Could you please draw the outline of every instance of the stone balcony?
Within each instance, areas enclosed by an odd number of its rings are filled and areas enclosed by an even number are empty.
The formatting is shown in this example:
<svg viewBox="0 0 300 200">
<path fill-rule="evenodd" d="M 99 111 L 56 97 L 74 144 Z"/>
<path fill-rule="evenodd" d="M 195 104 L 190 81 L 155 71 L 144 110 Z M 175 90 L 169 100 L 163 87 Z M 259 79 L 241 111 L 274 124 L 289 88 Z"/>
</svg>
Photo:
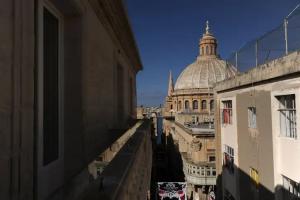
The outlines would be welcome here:
<svg viewBox="0 0 300 200">
<path fill-rule="evenodd" d="M 186 181 L 195 185 L 216 185 L 216 172 L 215 163 L 213 162 L 206 162 L 194 163 L 185 155 L 187 154 L 182 154 L 183 166 L 183 170 L 185 175 Z"/>
<path fill-rule="evenodd" d="M 130 131 L 130 138 L 123 145 L 111 161 L 105 168 L 103 172 L 94 180 L 90 183 L 88 187 L 81 196 L 80 200 L 98 200 L 102 199 L 109 200 L 125 199 L 123 200 L 138 199 L 147 199 L 147 194 L 150 187 L 151 176 L 152 156 L 151 129 L 151 120 L 143 120 L 140 126 L 135 126 L 134 133 L 130 130 L 125 133 L 126 134 Z"/>
</svg>

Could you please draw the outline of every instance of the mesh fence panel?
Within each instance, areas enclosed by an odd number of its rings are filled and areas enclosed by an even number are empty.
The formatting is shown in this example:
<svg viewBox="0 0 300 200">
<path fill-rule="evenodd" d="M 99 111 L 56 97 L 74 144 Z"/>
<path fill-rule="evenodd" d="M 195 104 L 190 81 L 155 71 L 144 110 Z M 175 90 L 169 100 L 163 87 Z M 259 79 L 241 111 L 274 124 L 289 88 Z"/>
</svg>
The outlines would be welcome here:
<svg viewBox="0 0 300 200">
<path fill-rule="evenodd" d="M 288 46 L 288 51 L 291 52 L 299 49 L 300 47 L 300 8 L 299 11 L 297 10 L 298 11 L 297 14 L 293 15 L 288 18 L 287 30 Z"/>
<path fill-rule="evenodd" d="M 282 23 L 277 27 L 271 31 L 256 39 L 250 42 L 249 42 L 240 49 L 232 54 L 228 57 L 227 62 L 235 66 L 240 72 L 244 72 L 258 65 L 260 65 L 275 59 L 283 56 L 287 53 L 289 53 L 300 49 L 300 5 L 293 12 L 293 13 L 285 19 L 287 23 Z"/>
</svg>

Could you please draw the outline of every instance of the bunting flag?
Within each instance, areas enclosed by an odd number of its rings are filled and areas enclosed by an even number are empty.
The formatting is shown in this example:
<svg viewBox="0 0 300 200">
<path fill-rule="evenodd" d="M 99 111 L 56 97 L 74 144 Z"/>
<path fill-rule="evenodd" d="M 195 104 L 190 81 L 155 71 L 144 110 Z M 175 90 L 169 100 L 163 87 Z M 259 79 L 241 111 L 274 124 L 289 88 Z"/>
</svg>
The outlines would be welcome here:
<svg viewBox="0 0 300 200">
<path fill-rule="evenodd" d="M 186 190 L 186 186 L 187 186 L 186 182 L 158 182 L 158 195 L 160 200 L 187 200 Z"/>
</svg>

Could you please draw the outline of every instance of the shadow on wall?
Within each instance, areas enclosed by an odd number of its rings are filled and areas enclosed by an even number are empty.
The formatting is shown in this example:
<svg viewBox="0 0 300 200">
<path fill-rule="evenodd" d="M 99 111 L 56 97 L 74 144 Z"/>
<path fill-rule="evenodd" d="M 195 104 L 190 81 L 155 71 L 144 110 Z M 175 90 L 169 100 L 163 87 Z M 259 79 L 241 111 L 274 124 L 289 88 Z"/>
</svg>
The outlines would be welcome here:
<svg viewBox="0 0 300 200">
<path fill-rule="evenodd" d="M 281 185 L 277 185 L 273 191 L 267 188 L 262 184 L 258 182 L 248 174 L 234 165 L 233 167 L 223 166 L 222 171 L 222 175 L 217 176 L 217 182 L 216 199 L 219 200 L 238 200 L 236 199 L 243 200 L 281 200 L 300 200 L 300 197 L 292 193 Z M 232 194 L 230 190 L 226 186 L 222 187 L 222 182 L 225 182 L 226 177 L 228 181 L 228 179 L 232 179 L 234 181 L 229 182 L 229 185 L 235 185 L 237 188 L 237 194 Z M 257 180 L 259 181 L 259 177 Z M 299 193 L 299 187 L 298 190 Z"/>
<path fill-rule="evenodd" d="M 163 137 L 166 135 L 164 134 L 162 134 L 162 140 L 166 145 L 166 151 L 168 158 L 169 162 L 168 163 L 168 173 L 171 181 L 178 182 L 184 182 L 185 180 L 183 170 L 183 164 L 180 152 L 179 151 L 178 146 L 174 141 L 172 136 L 170 133 L 167 137 Z"/>
<path fill-rule="evenodd" d="M 180 153 L 177 146 L 171 135 L 166 138 L 164 132 L 161 136 L 161 143 L 159 144 L 156 143 L 156 138 L 154 135 L 152 139 L 153 153 L 153 164 L 152 168 L 151 187 L 151 199 L 157 199 L 156 193 L 157 187 L 157 182 L 184 182 L 183 164 Z"/>
</svg>

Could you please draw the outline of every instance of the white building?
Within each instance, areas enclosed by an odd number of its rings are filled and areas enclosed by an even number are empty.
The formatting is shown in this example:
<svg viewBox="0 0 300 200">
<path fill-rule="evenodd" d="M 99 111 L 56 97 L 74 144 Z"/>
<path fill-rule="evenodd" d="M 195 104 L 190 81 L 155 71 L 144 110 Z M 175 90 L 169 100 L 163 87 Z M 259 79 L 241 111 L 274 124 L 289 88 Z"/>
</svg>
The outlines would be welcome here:
<svg viewBox="0 0 300 200">
<path fill-rule="evenodd" d="M 286 56 L 257 67 L 243 74 L 238 75 L 233 79 L 222 82 L 217 85 L 215 89 L 215 99 L 218 111 L 215 116 L 217 139 L 217 171 L 221 180 L 219 188 L 222 188 L 223 199 L 247 200 L 248 199 L 262 199 L 266 200 L 271 199 L 281 200 L 300 199 L 300 193 L 300 117 L 300 52 L 295 52 Z"/>
</svg>

